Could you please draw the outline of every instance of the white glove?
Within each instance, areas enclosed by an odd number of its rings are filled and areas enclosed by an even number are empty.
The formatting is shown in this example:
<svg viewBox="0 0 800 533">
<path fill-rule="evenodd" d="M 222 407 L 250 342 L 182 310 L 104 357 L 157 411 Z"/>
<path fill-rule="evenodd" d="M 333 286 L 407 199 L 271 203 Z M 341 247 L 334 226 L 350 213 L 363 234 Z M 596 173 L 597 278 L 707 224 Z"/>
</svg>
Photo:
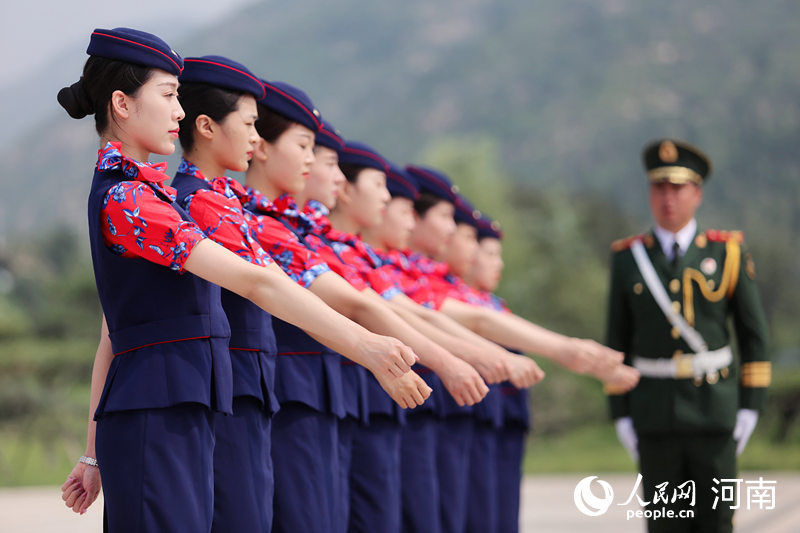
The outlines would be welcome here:
<svg viewBox="0 0 800 533">
<path fill-rule="evenodd" d="M 741 455 L 756 426 L 759 415 L 758 411 L 751 409 L 740 409 L 737 413 L 736 423 L 733 432 L 733 437 L 737 442 L 737 447 L 736 452 L 737 456 Z"/>
<path fill-rule="evenodd" d="M 626 417 L 621 417 L 615 421 L 615 426 L 617 434 L 619 440 L 626 450 L 633 461 L 637 462 L 639 458 L 638 451 L 638 439 L 633 424 L 632 418 L 630 416 Z"/>
</svg>

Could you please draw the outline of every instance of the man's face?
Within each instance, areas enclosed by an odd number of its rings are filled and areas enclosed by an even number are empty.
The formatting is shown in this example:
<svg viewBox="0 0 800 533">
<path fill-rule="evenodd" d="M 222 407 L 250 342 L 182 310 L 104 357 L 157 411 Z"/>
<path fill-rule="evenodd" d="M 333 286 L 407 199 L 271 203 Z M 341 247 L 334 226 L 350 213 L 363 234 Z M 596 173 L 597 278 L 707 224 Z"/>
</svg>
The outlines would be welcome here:
<svg viewBox="0 0 800 533">
<path fill-rule="evenodd" d="M 666 230 L 676 233 L 690 222 L 702 201 L 702 188 L 694 183 L 676 184 L 664 181 L 665 182 L 651 183 L 649 196 L 652 215 L 657 224 Z"/>
</svg>

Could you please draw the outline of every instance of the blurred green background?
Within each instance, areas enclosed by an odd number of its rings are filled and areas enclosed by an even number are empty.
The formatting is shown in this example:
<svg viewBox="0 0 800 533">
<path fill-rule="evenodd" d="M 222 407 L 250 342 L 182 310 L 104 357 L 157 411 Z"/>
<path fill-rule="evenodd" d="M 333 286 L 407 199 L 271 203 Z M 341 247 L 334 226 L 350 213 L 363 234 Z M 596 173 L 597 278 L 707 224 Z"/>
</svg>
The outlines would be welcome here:
<svg viewBox="0 0 800 533">
<path fill-rule="evenodd" d="M 455 1 L 380 3 L 277 0 L 247 4 L 205 27 L 184 28 L 175 39 L 166 23 L 137 26 L 160 34 L 186 57 L 216 52 L 240 60 L 266 79 L 281 79 L 302 87 L 347 138 L 366 140 L 397 163 L 416 162 L 437 166 L 448 172 L 479 208 L 500 220 L 506 232 L 504 278 L 498 292 L 515 312 L 555 331 L 603 340 L 610 241 L 648 229 L 645 179 L 638 150 L 650 139 L 675 135 L 703 147 L 715 164 L 699 215 L 701 227 L 745 230 L 746 243 L 755 257 L 761 291 L 771 329 L 775 376 L 768 407 L 741 462 L 741 469 L 800 469 L 800 328 L 795 324 L 800 313 L 800 164 L 797 147 L 800 124 L 800 5 L 789 1 L 635 2 L 631 0 Z M 14 126 L 0 131 L 0 322 L 0 485 L 60 483 L 84 448 L 89 382 L 100 317 L 86 239 L 85 202 L 97 140 L 90 120 L 72 121 L 55 104 L 55 90 L 77 78 L 85 42 L 80 42 L 39 72 L 1 90 L 4 123 Z M 532 393 L 534 427 L 525 466 L 531 472 L 634 470 L 616 439 L 599 384 L 542 363 L 549 375 Z"/>
</svg>

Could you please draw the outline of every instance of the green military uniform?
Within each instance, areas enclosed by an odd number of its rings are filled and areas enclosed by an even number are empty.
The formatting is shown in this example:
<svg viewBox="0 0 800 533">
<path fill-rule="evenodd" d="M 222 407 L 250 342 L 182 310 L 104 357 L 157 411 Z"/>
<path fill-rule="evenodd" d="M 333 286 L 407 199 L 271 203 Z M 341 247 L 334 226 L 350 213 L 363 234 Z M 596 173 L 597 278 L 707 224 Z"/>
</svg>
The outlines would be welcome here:
<svg viewBox="0 0 800 533">
<path fill-rule="evenodd" d="M 668 260 L 652 232 L 615 242 L 613 248 L 607 337 L 608 346 L 624 352 L 627 364 L 641 367 L 642 377 L 638 385 L 628 393 L 620 394 L 608 389 L 612 418 L 631 417 L 638 439 L 640 465 L 645 485 L 645 501 L 653 501 L 654 485 L 667 481 L 669 496 L 676 486 L 690 479 L 696 482 L 695 520 L 668 519 L 648 522 L 650 531 L 730 531 L 732 514 L 726 504 L 717 505 L 717 513 L 711 510 L 714 499 L 713 478 L 736 478 L 735 444 L 732 435 L 738 409 L 762 409 L 771 371 L 766 352 L 767 328 L 755 283 L 755 270 L 751 255 L 744 249 L 741 232 L 697 231 L 687 251 L 673 263 Z M 704 339 L 710 353 L 730 345 L 728 321 L 732 317 L 739 357 L 722 366 L 704 370 L 700 376 L 692 368 L 692 350 L 680 331 L 670 323 L 652 295 L 634 258 L 631 247 L 636 240 L 641 241 L 659 280 L 668 294 L 671 305 Z M 645 150 L 645 163 L 654 181 L 670 175 L 663 170 L 668 167 L 689 180 L 706 177 L 709 167 L 695 164 L 699 151 L 679 141 L 659 141 Z M 652 359 L 673 360 L 674 375 L 667 377 L 648 374 Z"/>
</svg>

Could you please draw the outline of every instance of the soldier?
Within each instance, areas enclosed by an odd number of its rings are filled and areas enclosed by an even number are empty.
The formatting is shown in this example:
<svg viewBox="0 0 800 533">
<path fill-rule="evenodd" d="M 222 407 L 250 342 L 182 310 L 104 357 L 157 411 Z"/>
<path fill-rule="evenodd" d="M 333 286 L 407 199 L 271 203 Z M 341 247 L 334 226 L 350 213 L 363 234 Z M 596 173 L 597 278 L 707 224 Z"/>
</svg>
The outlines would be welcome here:
<svg viewBox="0 0 800 533">
<path fill-rule="evenodd" d="M 673 504 L 661 501 L 670 509 L 694 509 L 694 518 L 649 519 L 648 531 L 732 531 L 732 510 L 725 504 L 714 505 L 714 489 L 721 490 L 713 479 L 736 478 L 736 458 L 743 450 L 757 422 L 771 374 L 770 362 L 766 360 L 767 326 L 754 280 L 755 272 L 752 256 L 743 249 L 741 232 L 698 229 L 694 215 L 703 198 L 702 186 L 710 171 L 710 161 L 698 149 L 680 140 L 658 140 L 647 146 L 642 155 L 650 182 L 650 205 L 655 224 L 651 232 L 614 242 L 613 249 L 607 338 L 609 347 L 625 352 L 626 362 L 639 370 L 642 377 L 637 387 L 625 394 L 607 389 L 618 436 L 634 460 L 638 459 L 643 477 L 645 502 L 654 502 L 656 486 L 665 482 L 668 495 L 683 482 L 694 480 L 696 500 L 693 507 L 685 499 Z M 740 356 L 736 359 L 730 347 L 729 316 L 733 321 Z"/>
</svg>

